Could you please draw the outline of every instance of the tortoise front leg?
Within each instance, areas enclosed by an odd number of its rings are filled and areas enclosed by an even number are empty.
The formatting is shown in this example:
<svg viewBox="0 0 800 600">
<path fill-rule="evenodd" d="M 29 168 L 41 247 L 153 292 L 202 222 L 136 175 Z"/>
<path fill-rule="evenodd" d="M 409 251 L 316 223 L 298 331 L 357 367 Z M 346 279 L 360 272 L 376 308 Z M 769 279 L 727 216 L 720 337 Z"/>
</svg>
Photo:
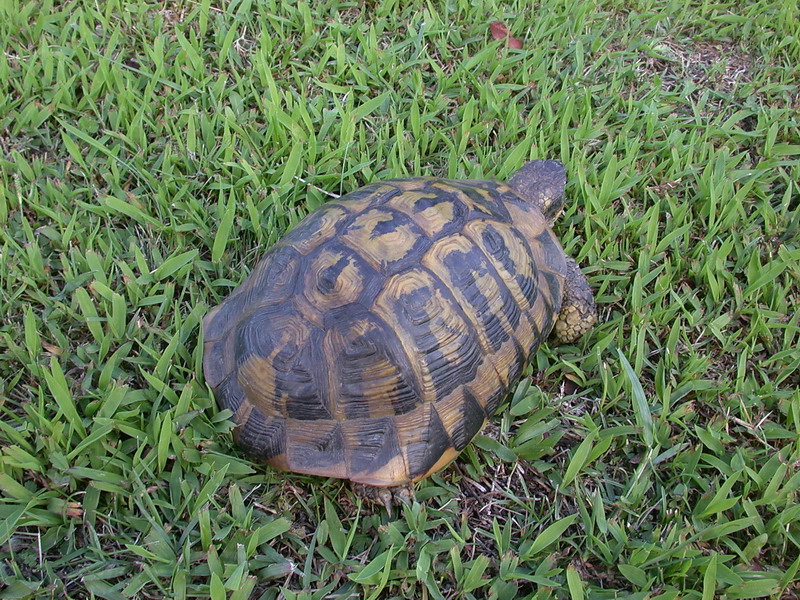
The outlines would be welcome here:
<svg viewBox="0 0 800 600">
<path fill-rule="evenodd" d="M 561 309 L 555 323 L 551 336 L 557 344 L 567 344 L 575 342 L 597 322 L 597 308 L 591 290 L 587 281 L 576 262 L 572 258 L 566 257 L 567 268 L 564 292 Z"/>
</svg>

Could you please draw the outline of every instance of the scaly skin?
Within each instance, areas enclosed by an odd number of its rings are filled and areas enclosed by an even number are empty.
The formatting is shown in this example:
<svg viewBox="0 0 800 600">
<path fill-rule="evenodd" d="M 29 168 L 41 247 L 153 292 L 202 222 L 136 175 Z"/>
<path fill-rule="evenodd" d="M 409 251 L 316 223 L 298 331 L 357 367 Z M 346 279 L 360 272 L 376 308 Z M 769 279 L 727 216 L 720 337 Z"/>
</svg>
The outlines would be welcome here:
<svg viewBox="0 0 800 600">
<path fill-rule="evenodd" d="M 540 210 L 551 226 L 558 217 L 564 206 L 564 189 L 566 181 L 566 172 L 564 167 L 560 162 L 548 160 L 535 160 L 527 163 L 510 177 L 507 184 L 514 189 L 520 196 L 534 205 Z"/>
<path fill-rule="evenodd" d="M 588 282 L 575 261 L 567 256 L 567 269 L 564 296 L 561 309 L 554 326 L 551 337 L 558 345 L 573 343 L 591 328 L 597 322 L 597 314 L 595 302 Z"/>
</svg>

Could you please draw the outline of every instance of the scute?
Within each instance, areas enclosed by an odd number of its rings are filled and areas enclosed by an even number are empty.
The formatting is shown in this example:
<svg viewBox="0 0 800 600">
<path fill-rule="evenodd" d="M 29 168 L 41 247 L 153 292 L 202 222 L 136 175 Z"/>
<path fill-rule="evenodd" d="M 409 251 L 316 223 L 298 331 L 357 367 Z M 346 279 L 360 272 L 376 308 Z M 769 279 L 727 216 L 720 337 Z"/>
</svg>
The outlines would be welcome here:
<svg viewBox="0 0 800 600">
<path fill-rule="evenodd" d="M 476 334 L 450 293 L 432 273 L 420 268 L 416 268 L 390 278 L 371 309 L 397 333 L 421 384 L 424 400 L 431 401 L 446 396 L 459 385 L 472 379 L 481 360 L 480 349 Z"/>
<path fill-rule="evenodd" d="M 484 252 L 461 233 L 439 239 L 422 261 L 452 292 L 458 304 L 464 311 L 475 328 L 485 352 L 490 353 L 496 352 L 500 347 L 513 333 L 521 316 L 521 311 Z"/>
<path fill-rule="evenodd" d="M 321 314 L 357 302 L 369 289 L 377 294 L 378 282 L 377 274 L 358 253 L 342 244 L 329 243 L 320 247 L 307 260 L 301 293 L 312 307 Z"/>
<path fill-rule="evenodd" d="M 452 448 L 452 444 L 440 418 L 432 403 L 428 403 L 396 420 L 398 435 L 405 459 L 410 480 L 415 480 L 426 474 L 438 461 L 447 450 Z"/>
<path fill-rule="evenodd" d="M 396 482 L 401 483 L 407 476 L 408 469 L 394 419 L 387 417 L 349 421 L 342 423 L 348 452 L 349 478 L 354 481 L 370 485 L 391 485 Z"/>
<path fill-rule="evenodd" d="M 261 460 L 270 461 L 286 452 L 286 445 L 285 420 L 278 418 L 267 418 L 257 410 L 249 412 L 249 417 L 236 431 L 237 443 L 248 453 Z"/>
<path fill-rule="evenodd" d="M 286 429 L 287 433 L 286 440 L 286 463 L 288 468 L 293 471 L 309 474 L 343 478 L 347 477 L 348 469 L 345 460 L 346 450 L 344 434 L 340 422 L 320 420 L 311 424 L 307 422 L 295 422 L 288 420 Z"/>
<path fill-rule="evenodd" d="M 396 272 L 413 263 L 428 244 L 427 237 L 420 227 L 404 213 L 388 208 L 373 208 L 355 216 L 351 223 L 343 230 L 341 236 L 342 242 L 358 253 L 369 263 L 372 268 L 385 274 Z"/>
<path fill-rule="evenodd" d="M 234 340 L 229 338 L 230 334 L 236 330 L 243 317 L 258 307 L 270 306 L 282 303 L 291 297 L 295 289 L 300 259 L 299 253 L 291 247 L 278 245 L 272 248 L 256 266 L 246 281 L 238 288 L 220 305 L 208 313 L 204 319 L 204 336 L 205 340 L 204 369 L 207 380 L 212 387 L 218 386 L 234 369 L 238 349 L 234 347 Z"/>
<path fill-rule="evenodd" d="M 344 223 L 350 216 L 349 212 L 340 206 L 329 204 L 321 207 L 317 210 L 308 214 L 296 227 L 281 240 L 282 245 L 290 246 L 301 254 L 306 255 L 321 244 L 337 235 L 342 228 Z"/>
<path fill-rule="evenodd" d="M 534 305 L 538 291 L 538 265 L 526 241 L 512 228 L 499 223 L 475 220 L 468 223 L 465 227 L 465 234 L 475 243 L 482 248 L 497 272 L 508 287 L 518 305 L 524 310 L 528 310 Z"/>
<path fill-rule="evenodd" d="M 240 385 L 234 369 L 230 369 L 226 377 L 225 377 L 214 386 L 217 390 L 221 400 L 223 401 L 223 407 L 231 411 L 236 415 L 244 408 L 246 409 L 250 407 L 250 403 Z"/>
<path fill-rule="evenodd" d="M 463 450 L 478 432 L 486 420 L 487 416 L 483 408 L 478 401 L 472 394 L 470 390 L 465 388 L 460 395 L 454 395 L 442 401 L 436 403 L 435 408 L 440 419 L 454 448 L 458 451 Z"/>
<path fill-rule="evenodd" d="M 498 191 L 497 186 L 491 186 L 486 189 L 475 184 L 479 182 L 463 181 L 463 182 L 456 181 L 438 185 L 443 189 L 455 194 L 476 213 L 473 218 L 489 218 L 504 223 L 509 223 L 511 218 L 507 208 L 503 202 L 498 202 Z"/>
<path fill-rule="evenodd" d="M 319 367 L 325 361 L 321 351 L 323 332 L 303 319 L 299 313 L 267 307 L 255 311 L 241 322 L 237 330 L 238 381 L 250 402 L 266 415 L 303 420 L 313 420 L 330 417 L 327 402 L 327 379 Z"/>
<path fill-rule="evenodd" d="M 432 240 L 460 231 L 467 217 L 469 210 L 453 193 L 447 192 L 436 186 L 434 181 L 419 181 L 417 187 L 413 189 L 407 189 L 404 194 L 393 197 L 387 205 L 408 215 Z"/>
<path fill-rule="evenodd" d="M 329 374 L 332 390 L 336 390 L 331 402 L 333 415 L 339 420 L 389 417 L 406 413 L 417 407 L 421 392 L 412 375 L 412 370 L 399 339 L 379 318 L 362 308 L 354 307 L 349 312 L 341 311 L 337 318 L 330 323 L 324 343 L 324 352 L 327 357 L 331 357 L 332 367 Z"/>
<path fill-rule="evenodd" d="M 336 206 L 344 209 L 351 214 L 357 214 L 369 209 L 382 206 L 395 196 L 402 194 L 402 190 L 391 181 L 369 184 L 338 199 L 327 203 L 325 206 Z"/>
</svg>

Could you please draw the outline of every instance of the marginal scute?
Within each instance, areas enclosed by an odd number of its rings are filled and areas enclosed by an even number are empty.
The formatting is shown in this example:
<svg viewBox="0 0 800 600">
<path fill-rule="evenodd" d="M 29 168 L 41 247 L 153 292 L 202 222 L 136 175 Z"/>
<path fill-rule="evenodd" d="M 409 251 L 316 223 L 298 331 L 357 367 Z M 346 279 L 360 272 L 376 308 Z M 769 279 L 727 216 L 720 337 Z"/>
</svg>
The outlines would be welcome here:
<svg viewBox="0 0 800 600">
<path fill-rule="evenodd" d="M 298 252 L 294 248 L 280 245 L 275 247 L 259 262 L 245 285 L 240 288 L 245 296 L 249 296 L 249 301 L 257 305 L 274 305 L 286 301 L 295 291 L 296 280 L 301 258 Z"/>
<path fill-rule="evenodd" d="M 487 419 L 484 409 L 468 388 L 464 387 L 459 394 L 454 394 L 434 405 L 436 411 L 456 451 L 462 451 L 472 439 L 476 435 Z"/>
<path fill-rule="evenodd" d="M 387 417 L 380 418 L 346 421 L 342 423 L 347 451 L 347 462 L 349 466 L 351 480 L 364 484 L 385 486 L 404 481 L 408 471 L 394 419 Z"/>
<path fill-rule="evenodd" d="M 236 355 L 234 349 L 235 336 L 229 333 L 233 330 L 219 330 L 219 336 L 215 339 L 206 339 L 204 343 L 203 368 L 206 381 L 213 388 L 217 388 L 228 378 L 235 374 L 236 364 Z M 212 313 L 206 317 L 205 322 L 207 327 L 213 326 L 216 314 Z M 229 402 L 222 396 L 222 404 Z"/>
<path fill-rule="evenodd" d="M 343 207 L 332 204 L 325 204 L 317 210 L 308 214 L 296 227 L 281 240 L 280 245 L 290 246 L 301 254 L 306 255 L 321 244 L 337 235 L 345 222 L 349 218 L 349 214 Z"/>
<path fill-rule="evenodd" d="M 423 405 L 396 422 L 400 444 L 406 457 L 405 461 L 408 466 L 408 473 L 412 480 L 427 473 L 452 444 L 438 415 L 432 404 L 428 403 Z"/>
<path fill-rule="evenodd" d="M 311 423 L 288 420 L 286 424 L 286 431 L 287 465 L 293 471 L 310 474 L 341 478 L 348 478 L 348 471 L 345 458 L 346 449 L 344 436 L 340 422 L 321 420 Z"/>
<path fill-rule="evenodd" d="M 498 387 L 490 392 L 488 396 L 485 399 L 485 403 L 484 410 L 488 418 L 492 417 L 503 400 L 509 391 L 507 387 Z"/>
<path fill-rule="evenodd" d="M 566 262 L 563 250 L 558 242 L 550 231 L 546 230 L 535 237 L 528 238 L 532 254 L 537 257 L 537 263 L 541 264 L 542 268 L 558 274 L 563 279 L 566 267 Z"/>
<path fill-rule="evenodd" d="M 235 433 L 237 441 L 248 453 L 261 460 L 268 461 L 286 452 L 286 443 L 285 420 L 278 418 L 267 418 L 257 410 L 250 412 L 248 418 L 237 429 Z"/>
<path fill-rule="evenodd" d="M 445 449 L 437 461 L 425 472 L 413 477 L 412 481 L 416 482 L 424 479 L 443 469 L 458 457 L 459 451 L 452 446 Z"/>
<path fill-rule="evenodd" d="M 204 320 L 204 336 L 206 341 L 213 342 L 224 338 L 241 318 L 244 313 L 251 311 L 257 306 L 275 305 L 285 301 L 294 293 L 300 255 L 291 247 L 279 245 L 269 250 L 255 267 L 246 281 L 240 286 L 220 305 L 208 312 Z"/>
<path fill-rule="evenodd" d="M 216 387 L 219 391 L 220 395 L 223 399 L 223 408 L 230 410 L 236 415 L 243 407 L 250 406 L 249 402 L 244 391 L 239 384 L 236 371 L 231 371 L 223 380 L 218 383 Z"/>
<path fill-rule="evenodd" d="M 351 214 L 357 214 L 368 209 L 384 205 L 392 198 L 402 193 L 402 190 L 395 185 L 393 181 L 386 181 L 367 185 L 343 196 L 339 199 L 328 202 L 325 206 L 335 206 L 343 208 Z"/>
</svg>

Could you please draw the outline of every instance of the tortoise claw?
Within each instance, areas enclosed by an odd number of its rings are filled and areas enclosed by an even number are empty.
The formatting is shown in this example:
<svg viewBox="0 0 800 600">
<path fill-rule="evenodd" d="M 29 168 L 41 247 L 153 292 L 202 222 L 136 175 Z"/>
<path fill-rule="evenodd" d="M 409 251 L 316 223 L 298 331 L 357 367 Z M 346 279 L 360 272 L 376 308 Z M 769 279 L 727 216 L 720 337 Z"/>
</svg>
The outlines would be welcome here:
<svg viewBox="0 0 800 600">
<path fill-rule="evenodd" d="M 409 505 L 413 503 L 414 497 L 414 491 L 413 484 L 408 484 L 391 488 L 393 497 L 397 501 L 405 505 Z"/>
<path fill-rule="evenodd" d="M 357 483 L 353 483 L 353 489 L 356 494 L 371 503 L 381 505 L 385 507 L 388 514 L 391 518 L 393 505 L 406 504 L 411 504 L 414 496 L 412 483 L 393 487 L 380 487 Z"/>
</svg>

